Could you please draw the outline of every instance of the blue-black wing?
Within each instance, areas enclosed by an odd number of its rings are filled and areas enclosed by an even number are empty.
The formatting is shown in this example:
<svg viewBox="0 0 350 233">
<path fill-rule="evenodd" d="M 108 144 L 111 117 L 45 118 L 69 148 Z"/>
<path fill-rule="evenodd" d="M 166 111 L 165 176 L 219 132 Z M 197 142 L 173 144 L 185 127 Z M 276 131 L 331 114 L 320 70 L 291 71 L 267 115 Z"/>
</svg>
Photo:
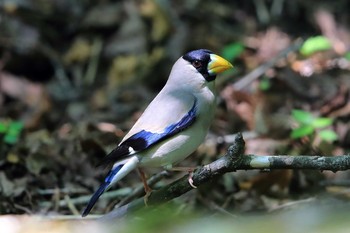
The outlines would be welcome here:
<svg viewBox="0 0 350 233">
<path fill-rule="evenodd" d="M 193 105 L 191 109 L 182 117 L 182 119 L 177 122 L 166 127 L 163 132 L 159 133 L 154 133 L 149 131 L 143 130 L 133 135 L 127 139 L 123 142 L 109 154 L 105 157 L 101 164 L 104 165 L 113 164 L 116 162 L 128 157 L 133 151 L 138 152 L 147 149 L 153 145 L 158 143 L 184 130 L 194 123 L 196 119 L 197 115 L 197 101 L 195 100 Z"/>
</svg>

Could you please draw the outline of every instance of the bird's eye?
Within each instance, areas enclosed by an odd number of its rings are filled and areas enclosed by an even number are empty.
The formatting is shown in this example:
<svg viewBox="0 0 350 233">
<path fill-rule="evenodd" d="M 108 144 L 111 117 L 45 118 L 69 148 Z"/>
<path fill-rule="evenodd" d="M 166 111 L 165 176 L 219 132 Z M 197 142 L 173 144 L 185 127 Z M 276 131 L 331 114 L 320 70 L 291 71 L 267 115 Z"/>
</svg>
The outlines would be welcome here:
<svg viewBox="0 0 350 233">
<path fill-rule="evenodd" d="M 199 60 L 194 60 L 192 63 L 192 64 L 196 69 L 201 67 L 202 66 L 202 62 L 198 61 Z"/>
</svg>

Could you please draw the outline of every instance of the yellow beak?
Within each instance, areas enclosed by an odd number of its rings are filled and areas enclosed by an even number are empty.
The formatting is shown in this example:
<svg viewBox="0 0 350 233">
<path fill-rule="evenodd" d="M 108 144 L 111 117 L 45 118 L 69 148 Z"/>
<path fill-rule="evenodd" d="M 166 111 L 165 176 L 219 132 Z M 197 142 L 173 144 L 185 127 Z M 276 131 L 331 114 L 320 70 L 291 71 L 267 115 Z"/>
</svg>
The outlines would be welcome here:
<svg viewBox="0 0 350 233">
<path fill-rule="evenodd" d="M 211 61 L 209 62 L 208 67 L 208 73 L 211 75 L 219 74 L 220 73 L 231 68 L 233 68 L 233 65 L 229 62 L 223 58 L 219 56 L 214 54 L 210 54 Z"/>
</svg>

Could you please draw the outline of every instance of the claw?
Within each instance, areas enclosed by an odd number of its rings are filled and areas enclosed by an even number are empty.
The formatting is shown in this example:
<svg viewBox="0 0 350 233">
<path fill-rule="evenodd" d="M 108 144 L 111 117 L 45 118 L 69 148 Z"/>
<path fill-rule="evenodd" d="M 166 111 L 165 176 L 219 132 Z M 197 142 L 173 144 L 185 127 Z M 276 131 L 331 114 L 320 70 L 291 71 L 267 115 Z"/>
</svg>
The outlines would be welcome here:
<svg viewBox="0 0 350 233">
<path fill-rule="evenodd" d="M 198 187 L 193 184 L 193 178 L 192 180 L 193 176 L 193 171 L 189 171 L 189 176 L 188 181 L 191 187 L 193 187 L 195 189 Z"/>
<path fill-rule="evenodd" d="M 191 187 L 195 189 L 198 187 L 193 184 L 193 178 L 192 180 L 193 175 L 193 171 L 197 168 L 195 167 L 171 167 L 170 170 L 175 171 L 185 171 L 189 173 L 189 176 L 188 181 Z M 168 168 L 167 166 L 166 168 Z"/>
</svg>

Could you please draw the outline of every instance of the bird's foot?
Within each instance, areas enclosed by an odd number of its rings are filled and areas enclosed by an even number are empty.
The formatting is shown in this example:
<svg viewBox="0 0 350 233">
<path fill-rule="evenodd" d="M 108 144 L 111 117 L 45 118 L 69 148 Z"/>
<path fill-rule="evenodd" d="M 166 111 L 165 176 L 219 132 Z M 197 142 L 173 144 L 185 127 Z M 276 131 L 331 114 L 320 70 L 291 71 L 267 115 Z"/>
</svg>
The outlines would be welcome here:
<svg viewBox="0 0 350 233">
<path fill-rule="evenodd" d="M 146 193 L 144 197 L 144 203 L 147 208 L 148 204 L 148 199 L 151 194 L 152 190 L 150 189 L 149 191 L 145 191 Z"/>
<path fill-rule="evenodd" d="M 170 169 L 168 170 L 177 171 L 188 172 L 189 174 L 188 181 L 191 187 L 196 189 L 198 187 L 193 184 L 193 171 L 197 168 L 195 167 L 173 167 Z"/>
</svg>

